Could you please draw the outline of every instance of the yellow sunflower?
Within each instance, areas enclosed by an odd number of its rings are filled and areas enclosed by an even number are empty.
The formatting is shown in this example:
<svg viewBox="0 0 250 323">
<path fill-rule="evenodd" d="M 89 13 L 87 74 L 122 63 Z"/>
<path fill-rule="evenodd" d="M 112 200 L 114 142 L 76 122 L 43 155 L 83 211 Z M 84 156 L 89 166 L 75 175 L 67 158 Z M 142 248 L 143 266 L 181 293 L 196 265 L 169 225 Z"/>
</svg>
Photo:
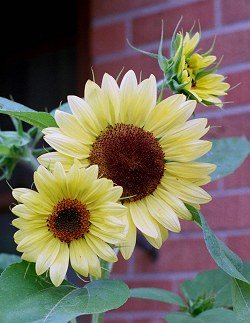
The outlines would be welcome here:
<svg viewBox="0 0 250 323">
<path fill-rule="evenodd" d="M 134 249 L 136 238 L 136 227 L 140 230 L 152 245 L 159 249 L 168 234 L 168 230 L 179 232 L 180 228 L 179 218 L 191 220 L 192 216 L 184 204 L 188 203 L 197 207 L 201 204 L 209 202 L 211 198 L 200 186 L 210 182 L 209 174 L 215 169 L 215 165 L 193 161 L 206 153 L 211 149 L 211 142 L 199 139 L 208 131 L 207 120 L 203 118 L 199 119 L 188 120 L 193 113 L 196 105 L 196 101 L 186 101 L 186 97 L 181 94 L 171 96 L 156 105 L 157 91 L 156 79 L 153 75 L 138 84 L 134 71 L 129 71 L 123 78 L 119 87 L 114 78 L 106 73 L 103 78 L 101 87 L 89 80 L 85 87 L 85 99 L 74 96 L 69 96 L 68 101 L 73 114 L 56 111 L 55 118 L 59 128 L 48 128 L 43 130 L 45 139 L 57 152 L 48 153 L 41 156 L 38 161 L 43 165 L 53 167 L 55 161 L 59 160 L 68 168 L 74 158 L 79 159 L 83 166 L 87 166 L 95 164 L 99 165 L 99 175 L 113 180 L 114 183 L 123 187 L 122 199 L 128 210 L 127 216 L 129 224 L 127 239 L 122 245 L 121 251 L 126 260 L 130 257 Z"/>
<path fill-rule="evenodd" d="M 209 105 L 213 104 L 222 107 L 222 101 L 218 97 L 226 95 L 230 85 L 225 82 L 225 77 L 222 75 L 213 73 L 215 72 L 218 66 L 210 69 L 206 69 L 216 61 L 216 56 L 208 54 L 211 52 L 209 50 L 207 53 L 201 54 L 194 52 L 200 40 L 200 36 L 198 32 L 192 37 L 187 32 L 184 38 L 181 32 L 177 36 L 178 44 L 175 55 L 176 60 L 179 58 L 180 63 L 178 69 L 177 80 L 179 84 L 185 84 L 185 86 L 181 88 L 181 91 L 199 102 Z"/>
<path fill-rule="evenodd" d="M 34 181 L 37 191 L 23 188 L 13 189 L 13 196 L 20 203 L 12 208 L 12 212 L 19 217 L 11 222 L 19 229 L 14 236 L 15 241 L 18 245 L 17 250 L 23 253 L 22 258 L 27 261 L 36 263 L 36 271 L 39 276 L 49 269 L 51 280 L 55 286 L 59 286 L 65 277 L 68 268 L 69 260 L 74 270 L 84 276 L 93 275 L 97 277 L 101 276 L 99 257 L 109 262 L 117 262 L 117 256 L 109 244 L 118 245 L 123 241 L 126 235 L 126 208 L 117 202 L 122 194 L 122 187 L 113 185 L 113 181 L 103 178 L 98 180 L 98 166 L 94 165 L 86 169 L 79 166 L 79 162 L 74 163 L 66 174 L 60 162 L 54 164 L 54 169 L 52 173 L 41 165 L 34 174 Z"/>
</svg>

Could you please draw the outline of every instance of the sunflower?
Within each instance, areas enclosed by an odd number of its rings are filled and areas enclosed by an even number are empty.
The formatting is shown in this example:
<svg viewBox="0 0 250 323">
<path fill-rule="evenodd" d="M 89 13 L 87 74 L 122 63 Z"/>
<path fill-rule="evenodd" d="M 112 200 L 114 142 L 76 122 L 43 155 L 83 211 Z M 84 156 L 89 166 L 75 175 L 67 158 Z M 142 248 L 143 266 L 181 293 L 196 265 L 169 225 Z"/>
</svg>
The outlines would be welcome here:
<svg viewBox="0 0 250 323">
<path fill-rule="evenodd" d="M 126 216 L 126 208 L 117 202 L 122 194 L 122 187 L 113 185 L 113 181 L 103 178 L 98 180 L 98 165 L 93 165 L 86 169 L 79 166 L 79 162 L 75 161 L 66 174 L 61 163 L 55 163 L 53 173 L 40 165 L 34 175 L 34 181 L 37 191 L 24 188 L 13 189 L 13 196 L 20 204 L 13 207 L 12 212 L 19 217 L 13 220 L 13 225 L 19 229 L 14 236 L 15 241 L 18 245 L 17 250 L 23 253 L 22 258 L 27 261 L 36 263 L 36 272 L 39 276 L 49 269 L 51 280 L 55 286 L 60 286 L 66 274 L 70 262 L 74 270 L 84 276 L 93 275 L 97 277 L 101 276 L 99 257 L 109 262 L 117 262 L 117 257 L 113 249 L 109 244 L 119 245 L 126 235 Z"/>
<path fill-rule="evenodd" d="M 140 230 L 149 242 L 156 248 L 160 248 L 163 242 L 167 239 L 168 231 L 179 232 L 180 228 L 179 218 L 191 220 L 192 216 L 184 203 L 199 207 L 200 204 L 209 202 L 211 198 L 200 186 L 210 182 L 209 174 L 215 169 L 215 165 L 193 161 L 206 153 L 211 149 L 211 142 L 199 139 L 208 131 L 207 120 L 203 118 L 188 120 L 193 113 L 196 106 L 196 101 L 186 101 L 186 97 L 181 94 L 173 95 L 156 105 L 157 93 L 156 79 L 153 75 L 138 84 L 134 71 L 128 71 L 123 78 L 119 87 L 114 78 L 106 73 L 103 78 L 101 87 L 91 81 L 87 82 L 85 88 L 85 99 L 74 96 L 69 96 L 68 101 L 73 114 L 56 111 L 55 118 L 59 128 L 48 128 L 43 130 L 45 140 L 57 151 L 40 156 L 39 161 L 43 165 L 53 167 L 55 161 L 59 160 L 68 168 L 75 157 L 86 167 L 97 164 L 99 168 L 99 175 L 112 180 L 115 184 L 123 187 L 122 201 L 127 208 L 128 232 L 126 241 L 122 244 L 121 251 L 126 260 L 130 257 L 134 249 L 136 238 L 136 227 Z"/>
<path fill-rule="evenodd" d="M 183 84 L 181 91 L 192 98 L 206 105 L 210 105 L 213 104 L 222 107 L 222 101 L 218 97 L 226 95 L 230 85 L 225 82 L 225 77 L 222 75 L 214 73 L 219 65 L 208 69 L 216 60 L 216 56 L 210 54 L 211 50 L 203 54 L 197 53 L 195 51 L 200 39 L 198 31 L 192 38 L 188 32 L 183 38 L 182 33 L 178 33 L 175 40 L 175 46 L 176 51 L 174 55 L 176 60 L 180 62 L 178 67 L 177 80 L 177 84 Z"/>
</svg>

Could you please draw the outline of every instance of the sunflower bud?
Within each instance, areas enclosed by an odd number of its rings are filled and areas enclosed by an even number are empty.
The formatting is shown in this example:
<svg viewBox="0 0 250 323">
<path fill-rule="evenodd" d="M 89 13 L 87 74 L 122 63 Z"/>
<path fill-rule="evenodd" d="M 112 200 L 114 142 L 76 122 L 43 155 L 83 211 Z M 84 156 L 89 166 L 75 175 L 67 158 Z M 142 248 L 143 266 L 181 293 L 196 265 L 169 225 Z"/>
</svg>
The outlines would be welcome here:
<svg viewBox="0 0 250 323">
<path fill-rule="evenodd" d="M 191 99 L 193 99 L 205 105 L 215 105 L 222 108 L 222 102 L 218 97 L 226 95 L 230 86 L 228 83 L 224 82 L 225 78 L 224 76 L 216 73 L 219 63 L 215 64 L 216 56 L 210 55 L 214 46 L 210 50 L 202 54 L 195 51 L 200 40 L 200 35 L 197 31 L 192 37 L 191 33 L 186 32 L 185 37 L 181 31 L 173 37 L 171 44 L 171 52 L 172 68 L 168 70 L 165 75 L 169 85 L 172 90 L 177 93 L 183 93 Z"/>
</svg>

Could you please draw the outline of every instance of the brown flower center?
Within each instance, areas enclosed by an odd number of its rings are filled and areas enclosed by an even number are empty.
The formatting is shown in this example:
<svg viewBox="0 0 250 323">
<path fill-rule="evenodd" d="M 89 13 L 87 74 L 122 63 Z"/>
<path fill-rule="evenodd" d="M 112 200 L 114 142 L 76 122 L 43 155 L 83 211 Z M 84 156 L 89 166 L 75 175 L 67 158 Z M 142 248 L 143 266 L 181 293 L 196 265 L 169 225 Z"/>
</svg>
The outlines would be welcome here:
<svg viewBox="0 0 250 323">
<path fill-rule="evenodd" d="M 117 124 L 108 128 L 102 132 L 93 145 L 90 156 L 90 163 L 99 165 L 99 174 L 107 178 L 111 179 L 114 183 L 123 187 L 123 197 L 130 197 L 125 201 L 134 201 L 139 200 L 152 193 L 156 189 L 159 184 L 164 172 L 164 154 L 161 147 L 153 134 L 131 124 Z"/>
<path fill-rule="evenodd" d="M 84 236 L 85 233 L 88 232 L 90 225 L 89 219 L 90 217 L 90 212 L 87 210 L 85 205 L 79 201 L 75 199 L 64 199 L 56 204 L 54 208 L 52 213 L 49 217 L 47 221 L 47 225 L 50 231 L 54 234 L 54 236 L 58 238 L 63 242 L 69 243 L 73 240 L 76 240 Z"/>
</svg>

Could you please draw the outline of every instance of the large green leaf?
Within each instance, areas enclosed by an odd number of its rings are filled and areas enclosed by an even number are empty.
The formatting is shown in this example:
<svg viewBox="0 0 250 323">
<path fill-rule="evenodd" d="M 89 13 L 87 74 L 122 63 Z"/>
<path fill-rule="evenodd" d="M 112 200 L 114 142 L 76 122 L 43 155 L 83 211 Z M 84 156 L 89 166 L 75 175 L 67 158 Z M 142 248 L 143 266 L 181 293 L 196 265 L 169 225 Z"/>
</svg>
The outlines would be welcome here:
<svg viewBox="0 0 250 323">
<path fill-rule="evenodd" d="M 7 115 L 15 117 L 32 125 L 33 126 L 43 129 L 44 128 L 54 126 L 56 127 L 57 125 L 54 119 L 49 113 L 45 112 L 38 112 L 25 106 L 10 100 L 1 97 L 0 100 L 0 113 L 7 114 Z"/>
<path fill-rule="evenodd" d="M 87 284 L 82 288 L 77 288 L 66 281 L 59 287 L 54 287 L 46 275 L 37 276 L 35 272 L 34 265 L 23 261 L 22 263 L 14 264 L 5 269 L 0 278 L 0 322 L 10 323 L 14 322 L 23 323 L 28 323 L 32 322 L 41 323 L 49 322 L 58 323 L 65 323 L 80 315 L 105 312 L 109 310 L 117 308 L 124 304 L 130 295 L 127 285 L 120 281 L 110 280 L 97 280 Z"/>
<path fill-rule="evenodd" d="M 217 238 L 213 231 L 211 230 L 202 214 L 197 210 L 193 207 L 189 205 L 188 208 L 191 212 L 194 220 L 199 226 L 201 225 L 202 227 L 204 238 L 207 248 L 210 254 L 219 267 L 229 275 L 233 277 L 243 281 L 248 282 L 248 280 L 244 277 L 242 273 L 243 267 L 242 259 L 237 255 L 224 244 L 221 240 Z"/>
<path fill-rule="evenodd" d="M 7 267 L 12 264 L 15 263 L 22 261 L 20 260 L 22 259 L 18 256 L 13 254 L 0 253 L 0 273 Z"/>
<path fill-rule="evenodd" d="M 235 137 L 233 138 L 229 138 L 215 139 L 211 140 L 213 144 L 212 149 L 206 155 L 199 159 L 199 161 L 211 163 L 217 165 L 217 169 L 211 174 L 212 181 L 226 176 L 233 173 L 244 161 L 250 152 L 250 142 L 244 137 Z"/>
<path fill-rule="evenodd" d="M 166 320 L 170 323 L 236 323 L 237 321 L 236 316 L 234 312 L 230 310 L 219 308 L 215 309 L 208 310 L 203 312 L 197 316 L 193 317 L 188 313 L 184 312 L 174 312 L 166 315 Z"/>
<path fill-rule="evenodd" d="M 183 302 L 183 300 L 177 295 L 173 293 L 166 290 L 155 288 L 134 288 L 136 289 L 131 289 L 131 296 L 129 297 L 147 299 L 151 300 L 160 301 L 166 303 L 168 303 L 178 305 L 182 307 L 186 306 Z"/>
<path fill-rule="evenodd" d="M 232 292 L 233 308 L 236 314 L 238 321 L 243 323 L 248 322 L 250 322 L 250 284 L 241 281 L 236 279 L 232 279 Z"/>
<path fill-rule="evenodd" d="M 193 280 L 187 280 L 183 282 L 180 286 L 182 292 L 185 297 L 188 301 L 195 302 L 199 297 L 210 298 L 214 300 L 213 307 L 228 307 L 232 306 L 231 289 L 231 277 L 229 276 L 223 271 L 219 269 L 215 269 L 217 270 L 212 270 L 203 272 L 198 274 Z"/>
</svg>

